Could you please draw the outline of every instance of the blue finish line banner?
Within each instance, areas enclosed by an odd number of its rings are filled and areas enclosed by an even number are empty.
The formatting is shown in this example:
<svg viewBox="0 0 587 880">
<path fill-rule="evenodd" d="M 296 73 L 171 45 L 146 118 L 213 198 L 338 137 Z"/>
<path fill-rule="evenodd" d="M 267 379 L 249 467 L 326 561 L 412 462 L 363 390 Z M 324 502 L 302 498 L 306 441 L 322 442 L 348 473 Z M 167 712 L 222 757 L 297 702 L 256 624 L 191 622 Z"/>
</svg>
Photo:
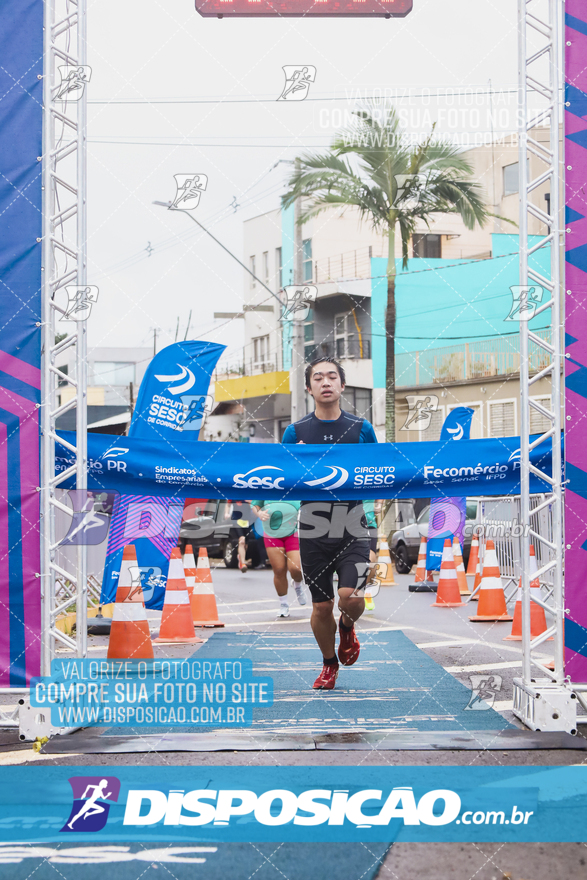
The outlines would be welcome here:
<svg viewBox="0 0 587 880">
<path fill-rule="evenodd" d="M 38 768 L 4 767 L 0 784 L 0 842 L 91 841 L 96 845 L 107 841 L 144 842 L 355 842 L 431 841 L 486 842 L 585 842 L 587 838 L 587 767 L 280 767 L 278 776 L 273 768 L 231 767 L 67 767 L 44 767 L 40 784 Z"/>
<path fill-rule="evenodd" d="M 149 441 L 127 437 L 88 434 L 88 489 L 143 495 L 244 499 L 261 496 L 270 499 L 325 501 L 415 497 L 445 497 L 517 494 L 520 490 L 520 441 L 518 437 L 493 439 L 391 444 L 303 445 L 259 444 L 203 443 L 189 443 L 178 439 L 171 443 Z M 549 439 L 531 452 L 531 463 L 549 476 L 551 471 L 551 443 Z M 62 472 L 73 464 L 72 454 L 61 444 L 56 450 L 56 472 Z M 547 482 L 530 475 L 530 491 L 535 493 L 549 490 Z M 59 432 L 66 441 L 73 444 L 75 436 L 69 432 Z M 64 486 L 74 489 L 73 479 Z"/>
</svg>

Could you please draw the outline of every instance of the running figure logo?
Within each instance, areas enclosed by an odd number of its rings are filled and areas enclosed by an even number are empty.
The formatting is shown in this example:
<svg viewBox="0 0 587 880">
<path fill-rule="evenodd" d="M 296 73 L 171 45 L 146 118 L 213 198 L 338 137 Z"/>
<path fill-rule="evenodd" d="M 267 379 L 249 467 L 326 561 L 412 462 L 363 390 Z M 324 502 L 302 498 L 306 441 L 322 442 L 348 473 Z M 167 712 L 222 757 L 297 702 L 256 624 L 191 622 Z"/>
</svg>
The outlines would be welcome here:
<svg viewBox="0 0 587 880">
<path fill-rule="evenodd" d="M 400 430 L 407 431 L 411 430 L 421 432 L 427 430 L 430 424 L 433 413 L 438 412 L 438 397 L 434 395 L 419 396 L 415 395 L 407 395 L 406 400 L 408 404 L 408 413 L 405 423 Z"/>
<path fill-rule="evenodd" d="M 277 101 L 302 101 L 307 97 L 311 83 L 315 82 L 316 74 L 316 68 L 313 66 L 299 66 L 289 65 L 282 68 L 284 72 L 286 81 L 282 92 Z"/>
<path fill-rule="evenodd" d="M 317 298 L 317 287 L 314 285 L 289 285 L 284 288 L 286 297 L 286 301 L 283 307 L 282 320 L 290 320 L 303 321 L 307 320 L 310 308 Z"/>
<path fill-rule="evenodd" d="M 114 498 L 114 493 L 98 493 L 74 490 L 70 490 L 69 495 L 72 505 L 72 519 L 67 533 L 59 545 L 76 545 L 97 546 L 106 540 Z"/>
<path fill-rule="evenodd" d="M 62 102 L 71 101 L 78 101 L 83 94 L 86 84 L 91 80 L 92 69 L 88 66 L 77 66 L 65 65 L 58 68 L 61 77 L 61 81 L 54 99 Z"/>
<path fill-rule="evenodd" d="M 213 403 L 213 399 L 211 395 L 182 395 L 181 399 L 184 407 L 184 420 L 181 426 L 181 431 L 199 431 L 202 427 L 206 417 L 212 409 Z"/>
<path fill-rule="evenodd" d="M 207 189 L 208 179 L 207 175 L 201 174 L 176 174 L 174 177 L 176 184 L 176 196 L 168 208 L 171 209 L 191 211 L 198 207 L 202 193 Z"/>
<path fill-rule="evenodd" d="M 68 304 L 60 320 L 79 321 L 83 321 L 89 318 L 93 304 L 97 302 L 99 291 L 98 286 L 85 286 L 69 286 L 65 287 L 68 297 Z"/>
<path fill-rule="evenodd" d="M 492 707 L 497 693 L 501 691 L 502 681 L 502 677 L 498 675 L 479 675 L 470 675 L 470 680 L 472 688 L 471 696 L 468 705 L 464 708 L 467 710 L 486 710 Z"/>
<path fill-rule="evenodd" d="M 97 832 L 104 828 L 106 824 L 111 804 L 106 801 L 118 802 L 120 790 L 120 780 L 115 777 L 82 777 L 72 777 L 68 780 L 72 788 L 74 800 L 70 816 L 60 832 Z"/>
<path fill-rule="evenodd" d="M 509 288 L 512 294 L 512 303 L 509 314 L 504 320 L 507 321 L 529 321 L 534 317 L 537 307 L 542 301 L 544 293 L 544 289 L 539 286 L 525 286 L 515 285 Z"/>
</svg>

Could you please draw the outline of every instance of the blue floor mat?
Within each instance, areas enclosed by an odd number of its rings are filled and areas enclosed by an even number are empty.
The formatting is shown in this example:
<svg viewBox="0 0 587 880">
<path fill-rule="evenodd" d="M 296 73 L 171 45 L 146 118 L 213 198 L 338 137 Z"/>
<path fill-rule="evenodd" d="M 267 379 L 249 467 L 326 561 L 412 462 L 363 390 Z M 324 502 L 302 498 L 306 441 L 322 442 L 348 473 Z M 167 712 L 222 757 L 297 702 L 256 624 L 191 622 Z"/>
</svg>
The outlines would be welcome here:
<svg viewBox="0 0 587 880">
<path fill-rule="evenodd" d="M 79 880 L 103 880 L 105 870 L 111 880 L 137 880 L 137 876 L 149 880 L 159 875 L 178 880 L 192 880 L 196 876 L 202 880 L 275 880 L 308 880 L 314 878 L 343 877 L 347 880 L 374 880 L 389 844 L 289 843 L 279 844 L 258 843 L 254 844 L 228 843 L 213 847 L 211 852 L 196 852 L 198 843 L 175 845 L 150 843 L 146 844 L 98 844 L 93 846 L 35 845 L 17 844 L 0 847 L 0 879 L 5 880 L 26 880 L 33 877 L 37 880 Z M 156 875 L 151 866 L 159 869 Z"/>
<path fill-rule="evenodd" d="M 457 731 L 506 729 L 512 727 L 499 713 L 488 706 L 486 710 L 466 710 L 472 692 L 423 652 L 401 631 L 361 633 L 361 652 L 358 662 L 350 668 L 341 667 L 334 691 L 313 691 L 312 686 L 320 667 L 318 650 L 312 633 L 215 633 L 197 653 L 198 659 L 229 658 L 252 659 L 255 675 L 272 676 L 274 683 L 274 705 L 266 709 L 256 708 L 252 732 L 277 731 L 284 733 L 309 733 L 395 730 L 406 731 Z"/>
<path fill-rule="evenodd" d="M 312 690 L 312 685 L 320 669 L 319 653 L 312 633 L 214 633 L 195 655 L 199 659 L 251 659 L 255 675 L 272 677 L 274 684 L 274 704 L 267 708 L 255 708 L 253 725 L 243 729 L 247 732 L 317 735 L 327 733 L 374 733 L 384 731 L 418 732 L 435 731 L 459 732 L 512 729 L 511 725 L 496 711 L 483 702 L 484 709 L 467 710 L 472 692 L 433 660 L 400 631 L 361 633 L 361 651 L 359 660 L 350 668 L 341 667 L 335 689 L 331 691 Z M 142 735 L 168 732 L 168 727 L 140 727 Z M 130 728 L 113 727 L 104 733 L 108 736 L 130 734 Z M 184 732 L 211 733 L 214 728 L 183 727 Z"/>
</svg>

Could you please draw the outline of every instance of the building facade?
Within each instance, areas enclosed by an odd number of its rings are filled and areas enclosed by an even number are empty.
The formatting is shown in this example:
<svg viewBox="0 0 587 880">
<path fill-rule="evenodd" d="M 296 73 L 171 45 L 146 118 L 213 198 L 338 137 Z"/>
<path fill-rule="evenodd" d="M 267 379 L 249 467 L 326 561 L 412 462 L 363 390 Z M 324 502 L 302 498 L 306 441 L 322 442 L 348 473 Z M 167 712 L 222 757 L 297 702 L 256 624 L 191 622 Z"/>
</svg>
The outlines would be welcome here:
<svg viewBox="0 0 587 880">
<path fill-rule="evenodd" d="M 501 142 L 465 153 L 484 192 L 490 218 L 484 228 L 467 229 L 458 215 L 438 215 L 429 228 L 422 224 L 411 238 L 407 270 L 401 266 L 400 241 L 396 241 L 396 442 L 438 439 L 443 418 L 454 406 L 469 405 L 474 409 L 472 437 L 515 435 L 519 430 L 518 322 L 509 318 L 518 277 L 518 159 L 517 145 Z M 387 237 L 373 231 L 352 208 L 327 210 L 303 226 L 303 280 L 317 286 L 317 298 L 304 324 L 306 363 L 321 354 L 337 357 L 345 368 L 347 380 L 342 407 L 372 421 L 380 439 L 384 439 L 387 278 Z M 232 414 L 231 438 L 254 442 L 279 442 L 290 419 L 289 378 L 292 367 L 291 324 L 282 319 L 279 305 L 263 286 L 247 274 L 244 289 L 245 340 L 242 377 L 216 382 L 215 410 L 207 425 L 206 439 L 213 439 L 215 420 Z M 294 246 L 294 210 L 276 209 L 244 223 L 244 259 L 250 270 L 275 293 L 293 282 Z M 409 409 L 424 405 L 433 411 L 426 430 L 417 430 Z M 547 276 L 550 257 L 546 249 L 533 255 L 534 264 Z M 535 386 L 537 400 L 548 399 L 550 381 L 544 377 Z M 537 209 L 548 206 L 548 193 L 543 185 L 534 191 Z M 542 369 L 537 350 L 531 351 L 531 373 Z M 530 327 L 540 334 L 548 332 L 538 316 Z M 538 235 L 543 229 L 538 215 L 528 231 Z M 545 421 L 536 413 L 531 430 L 542 430 Z"/>
</svg>

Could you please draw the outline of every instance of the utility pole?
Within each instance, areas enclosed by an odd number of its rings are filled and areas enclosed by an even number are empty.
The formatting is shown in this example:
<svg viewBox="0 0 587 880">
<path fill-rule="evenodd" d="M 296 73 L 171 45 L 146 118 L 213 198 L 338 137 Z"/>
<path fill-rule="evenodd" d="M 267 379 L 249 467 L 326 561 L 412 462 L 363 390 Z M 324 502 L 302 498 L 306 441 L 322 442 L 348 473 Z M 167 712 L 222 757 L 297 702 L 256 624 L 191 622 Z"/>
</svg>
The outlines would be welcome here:
<svg viewBox="0 0 587 880">
<path fill-rule="evenodd" d="M 293 311 L 292 316 L 292 365 L 290 373 L 291 410 L 291 419 L 293 423 L 306 415 L 306 405 L 304 371 L 305 358 L 304 343 L 304 321 L 297 316 L 303 314 L 303 311 Z M 300 285 L 304 284 L 303 271 L 303 249 L 302 228 L 299 222 L 302 210 L 302 200 L 299 196 L 294 202 L 294 285 Z M 295 159 L 295 169 L 298 174 L 300 170 L 300 159 Z"/>
</svg>

